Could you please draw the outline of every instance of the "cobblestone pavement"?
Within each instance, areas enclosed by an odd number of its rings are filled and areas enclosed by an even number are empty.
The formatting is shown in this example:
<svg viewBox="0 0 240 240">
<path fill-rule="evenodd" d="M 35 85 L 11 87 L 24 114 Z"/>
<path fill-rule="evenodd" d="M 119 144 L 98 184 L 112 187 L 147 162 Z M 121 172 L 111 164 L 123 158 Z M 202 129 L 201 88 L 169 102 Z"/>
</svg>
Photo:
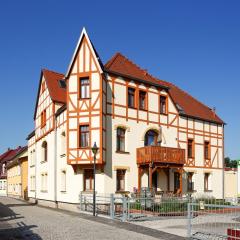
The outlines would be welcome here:
<svg viewBox="0 0 240 240">
<path fill-rule="evenodd" d="M 108 240 L 108 239 L 115 240 L 124 240 L 128 239 L 131 240 L 138 239 L 136 240 L 146 239 L 150 240 L 159 239 L 182 239 L 180 237 L 144 227 L 110 220 L 97 217 L 96 218 L 78 213 L 72 213 L 64 211 L 45 208 L 34 205 L 28 204 L 22 201 L 6 197 L 0 197 L 0 239 L 5 240 L 78 240 L 82 239 L 87 240 L 101 239 Z"/>
</svg>

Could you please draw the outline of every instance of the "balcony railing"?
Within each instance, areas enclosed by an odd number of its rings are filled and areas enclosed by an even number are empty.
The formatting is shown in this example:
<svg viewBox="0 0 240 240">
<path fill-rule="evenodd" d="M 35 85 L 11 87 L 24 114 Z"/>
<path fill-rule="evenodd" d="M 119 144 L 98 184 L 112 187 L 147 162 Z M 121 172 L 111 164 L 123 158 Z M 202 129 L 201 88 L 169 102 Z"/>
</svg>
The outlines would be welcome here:
<svg viewBox="0 0 240 240">
<path fill-rule="evenodd" d="M 185 151 L 184 149 L 155 146 L 145 146 L 147 147 L 142 147 L 137 149 L 137 164 L 148 164 L 152 162 L 155 163 L 160 163 L 181 164 L 185 164 Z"/>
</svg>

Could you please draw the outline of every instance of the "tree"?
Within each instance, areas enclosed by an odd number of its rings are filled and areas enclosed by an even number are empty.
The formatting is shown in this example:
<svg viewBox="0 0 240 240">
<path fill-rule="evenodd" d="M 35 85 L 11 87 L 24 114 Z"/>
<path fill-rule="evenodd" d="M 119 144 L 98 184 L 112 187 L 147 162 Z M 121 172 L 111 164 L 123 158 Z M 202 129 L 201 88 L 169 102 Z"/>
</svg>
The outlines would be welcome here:
<svg viewBox="0 0 240 240">
<path fill-rule="evenodd" d="M 228 157 L 225 157 L 224 159 L 225 165 L 225 167 L 230 168 L 237 168 L 238 162 L 237 160 L 232 160 Z"/>
</svg>

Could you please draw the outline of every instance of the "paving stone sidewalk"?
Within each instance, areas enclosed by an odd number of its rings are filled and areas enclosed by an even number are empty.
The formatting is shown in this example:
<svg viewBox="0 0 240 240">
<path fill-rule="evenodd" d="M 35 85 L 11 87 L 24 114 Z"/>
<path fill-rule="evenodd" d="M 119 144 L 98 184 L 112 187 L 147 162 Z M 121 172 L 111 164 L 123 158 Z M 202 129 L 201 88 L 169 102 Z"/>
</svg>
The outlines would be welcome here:
<svg viewBox="0 0 240 240">
<path fill-rule="evenodd" d="M 98 217 L 94 217 L 87 215 L 52 209 L 41 207 L 11 198 L 5 197 L 0 197 L 0 239 L 5 240 L 82 240 L 80 239 L 88 240 L 124 240 L 128 239 L 135 240 L 139 240 L 146 239 L 150 240 L 159 239 L 184 239 L 184 238 L 142 226 L 125 223 L 120 222 Z"/>
</svg>

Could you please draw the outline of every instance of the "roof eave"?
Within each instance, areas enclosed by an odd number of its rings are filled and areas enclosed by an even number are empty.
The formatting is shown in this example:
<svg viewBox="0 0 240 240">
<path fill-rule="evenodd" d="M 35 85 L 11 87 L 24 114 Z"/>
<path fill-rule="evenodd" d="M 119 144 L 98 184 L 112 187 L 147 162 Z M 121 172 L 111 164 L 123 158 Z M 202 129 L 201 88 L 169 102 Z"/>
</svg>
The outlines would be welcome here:
<svg viewBox="0 0 240 240">
<path fill-rule="evenodd" d="M 110 70 L 106 68 L 103 70 L 107 73 L 113 74 L 116 75 L 123 77 L 139 82 L 153 86 L 158 87 L 160 87 L 167 90 L 170 88 L 166 86 L 164 86 L 164 85 L 151 82 L 141 79 L 133 77 L 129 75 L 124 74 Z"/>
<path fill-rule="evenodd" d="M 204 121 L 205 121 L 218 124 L 225 125 L 227 124 L 221 120 L 222 121 L 219 121 L 215 120 L 217 121 L 212 120 L 199 117 L 190 115 L 185 113 L 179 113 L 179 115 L 184 117 L 188 117 L 199 120 Z"/>
</svg>

